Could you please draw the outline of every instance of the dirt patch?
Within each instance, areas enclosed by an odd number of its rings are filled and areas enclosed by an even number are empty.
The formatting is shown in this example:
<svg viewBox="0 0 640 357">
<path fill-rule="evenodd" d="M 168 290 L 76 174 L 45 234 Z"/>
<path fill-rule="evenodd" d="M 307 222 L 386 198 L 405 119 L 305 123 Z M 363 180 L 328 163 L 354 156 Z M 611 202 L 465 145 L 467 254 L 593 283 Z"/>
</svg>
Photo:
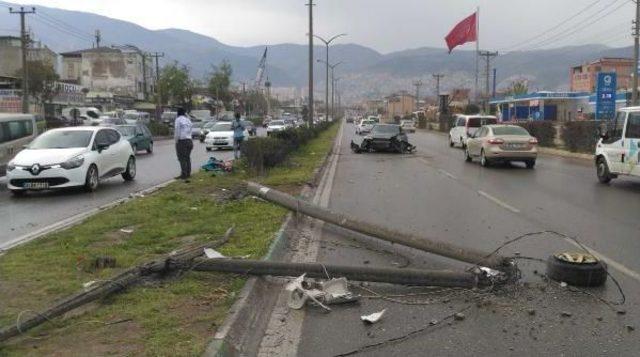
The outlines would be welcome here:
<svg viewBox="0 0 640 357">
<path fill-rule="evenodd" d="M 92 249 L 102 249 L 111 247 L 116 246 L 122 244 L 128 240 L 135 231 L 136 227 L 134 226 L 130 226 L 128 227 L 123 227 L 116 230 L 104 233 L 103 237 L 96 241 L 89 244 L 88 248 Z"/>
</svg>

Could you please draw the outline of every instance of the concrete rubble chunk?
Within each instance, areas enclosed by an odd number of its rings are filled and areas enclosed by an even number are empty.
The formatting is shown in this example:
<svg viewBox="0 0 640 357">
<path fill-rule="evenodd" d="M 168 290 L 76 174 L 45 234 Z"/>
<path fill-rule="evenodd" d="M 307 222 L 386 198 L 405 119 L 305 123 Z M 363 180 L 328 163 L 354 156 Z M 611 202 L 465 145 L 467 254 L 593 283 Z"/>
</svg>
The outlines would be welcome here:
<svg viewBox="0 0 640 357">
<path fill-rule="evenodd" d="M 459 321 L 461 321 L 465 319 L 466 317 L 464 313 L 459 313 L 461 312 L 454 314 L 454 320 Z"/>
</svg>

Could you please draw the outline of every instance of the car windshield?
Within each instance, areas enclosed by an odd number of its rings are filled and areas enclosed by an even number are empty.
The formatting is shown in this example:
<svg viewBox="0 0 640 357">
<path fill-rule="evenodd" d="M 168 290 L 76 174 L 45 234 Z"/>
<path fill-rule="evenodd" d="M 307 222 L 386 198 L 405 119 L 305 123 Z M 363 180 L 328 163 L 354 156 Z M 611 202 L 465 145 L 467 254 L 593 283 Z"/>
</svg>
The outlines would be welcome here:
<svg viewBox="0 0 640 357">
<path fill-rule="evenodd" d="M 469 118 L 467 126 L 471 128 L 478 128 L 484 125 L 496 124 L 497 123 L 497 119 L 493 118 L 485 118 L 475 117 L 473 118 Z"/>
<path fill-rule="evenodd" d="M 284 121 L 280 120 L 273 120 L 275 121 L 271 121 L 269 125 L 272 126 L 280 126 L 285 125 Z"/>
<path fill-rule="evenodd" d="M 91 141 L 93 131 L 89 130 L 58 130 L 56 131 L 48 131 L 36 138 L 28 147 L 30 149 L 58 149 L 75 148 L 88 147 Z"/>
<path fill-rule="evenodd" d="M 227 131 L 231 131 L 231 123 L 216 123 L 211 129 L 211 131 L 218 132 Z"/>
<path fill-rule="evenodd" d="M 137 120 L 139 117 L 139 115 L 134 113 L 129 113 L 124 115 L 124 119 L 130 119 Z"/>
<path fill-rule="evenodd" d="M 364 125 L 369 125 L 374 124 L 374 121 L 370 120 L 363 120 L 362 123 Z"/>
<path fill-rule="evenodd" d="M 116 128 L 123 136 L 127 137 L 131 137 L 135 136 L 136 131 L 134 130 L 136 129 L 135 126 L 116 126 Z"/>
<path fill-rule="evenodd" d="M 202 127 L 202 128 L 209 129 L 216 125 L 218 123 L 216 122 L 209 122 L 205 123 Z"/>
<path fill-rule="evenodd" d="M 515 126 L 501 126 L 497 127 L 492 127 L 493 134 L 497 136 L 504 135 L 522 135 L 526 136 L 530 135 L 528 131 L 525 129 L 521 127 Z"/>
<path fill-rule="evenodd" d="M 375 125 L 372 130 L 373 133 L 382 133 L 386 134 L 399 133 L 400 129 L 398 126 L 394 125 Z"/>
</svg>

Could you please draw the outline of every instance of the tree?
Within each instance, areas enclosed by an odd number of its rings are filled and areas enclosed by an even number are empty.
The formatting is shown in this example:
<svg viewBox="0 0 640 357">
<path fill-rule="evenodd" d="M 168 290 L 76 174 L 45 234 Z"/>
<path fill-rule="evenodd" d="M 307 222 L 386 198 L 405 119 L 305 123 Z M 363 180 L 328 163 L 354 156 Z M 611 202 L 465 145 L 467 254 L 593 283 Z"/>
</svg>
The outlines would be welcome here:
<svg viewBox="0 0 640 357">
<path fill-rule="evenodd" d="M 158 86 L 161 102 L 166 104 L 183 106 L 187 109 L 190 109 L 191 105 L 191 98 L 193 94 L 193 83 L 190 77 L 190 69 L 185 65 L 181 65 L 176 61 L 163 67 L 161 71 Z"/>
<path fill-rule="evenodd" d="M 469 104 L 467 104 L 464 109 L 464 114 L 470 115 L 474 114 L 478 114 L 480 112 L 480 108 L 478 105 L 471 103 Z"/>
<path fill-rule="evenodd" d="M 54 68 L 49 62 L 37 60 L 38 61 L 30 61 L 27 63 L 28 73 L 28 91 L 31 97 L 35 98 L 38 103 L 50 102 L 58 93 L 59 89 L 56 82 L 60 79 Z M 22 77 L 22 72 L 21 70 L 16 73 L 16 77 Z"/>
<path fill-rule="evenodd" d="M 208 87 L 209 93 L 211 97 L 216 98 L 216 100 L 221 100 L 226 103 L 230 102 L 232 98 L 230 91 L 231 78 L 233 71 L 231 64 L 227 60 L 223 60 L 219 66 L 213 66 L 213 72 L 209 80 Z"/>
<path fill-rule="evenodd" d="M 519 79 L 521 80 L 516 80 L 512 81 L 507 91 L 508 95 L 518 95 L 527 94 L 528 92 L 528 81 L 523 79 Z"/>
</svg>

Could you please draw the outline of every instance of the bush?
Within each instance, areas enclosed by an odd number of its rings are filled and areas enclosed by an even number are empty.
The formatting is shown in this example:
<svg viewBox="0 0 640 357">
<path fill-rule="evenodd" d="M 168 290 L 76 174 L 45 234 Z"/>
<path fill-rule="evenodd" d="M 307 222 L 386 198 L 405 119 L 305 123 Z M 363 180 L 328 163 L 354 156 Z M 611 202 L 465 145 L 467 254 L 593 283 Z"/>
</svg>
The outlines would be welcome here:
<svg viewBox="0 0 640 357">
<path fill-rule="evenodd" d="M 565 123 L 562 128 L 561 135 L 567 149 L 573 152 L 593 153 L 595 150 L 595 146 L 598 139 L 598 134 L 597 130 L 599 126 L 598 122 L 594 121 L 574 121 Z"/>
<path fill-rule="evenodd" d="M 554 147 L 554 141 L 556 137 L 556 129 L 553 122 L 547 121 L 528 121 L 524 122 L 519 122 L 515 124 L 524 128 L 533 136 L 538 140 L 540 146 L 550 147 Z"/>
<path fill-rule="evenodd" d="M 241 151 L 244 162 L 248 169 L 258 174 L 263 174 L 266 169 L 274 167 L 279 164 L 283 163 L 292 152 L 316 137 L 323 131 L 330 127 L 333 124 L 329 122 L 322 122 L 316 124 L 312 129 L 305 126 L 275 133 L 270 137 L 255 137 L 248 140 L 242 145 Z"/>
<path fill-rule="evenodd" d="M 173 128 L 163 123 L 161 123 L 154 121 L 152 121 L 147 125 L 153 136 L 169 136 L 173 135 Z"/>
</svg>

